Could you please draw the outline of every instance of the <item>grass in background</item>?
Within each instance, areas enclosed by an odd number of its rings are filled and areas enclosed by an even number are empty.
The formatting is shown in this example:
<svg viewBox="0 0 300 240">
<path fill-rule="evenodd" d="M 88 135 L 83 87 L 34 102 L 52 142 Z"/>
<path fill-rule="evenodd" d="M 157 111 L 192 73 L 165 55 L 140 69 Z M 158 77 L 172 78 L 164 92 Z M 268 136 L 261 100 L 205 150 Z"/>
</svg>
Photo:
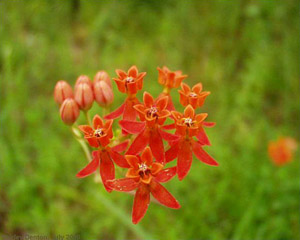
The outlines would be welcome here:
<svg viewBox="0 0 300 240">
<path fill-rule="evenodd" d="M 80 234 L 83 239 L 299 239 L 299 160 L 281 168 L 273 167 L 267 155 L 267 143 L 281 135 L 288 135 L 299 139 L 299 4 L 292 0 L 282 1 L 254 0 L 174 1 L 168 0 L 126 1 L 71 1 L 5 0 L 0 2 L 1 13 L 0 42 L 0 150 L 1 154 L 0 233 L 4 235 L 23 234 L 36 234 L 52 236 L 59 234 Z M 86 164 L 83 152 L 71 136 L 68 128 L 62 124 L 52 94 L 56 80 L 64 79 L 74 84 L 77 75 L 86 74 L 92 77 L 99 69 L 106 69 L 112 77 L 116 68 L 126 69 L 135 63 L 141 71 L 148 71 L 143 88 L 157 96 L 162 89 L 157 82 L 157 66 L 167 65 L 172 69 L 181 69 L 190 76 L 185 82 L 192 85 L 199 81 L 203 83 L 204 89 L 212 92 L 201 111 L 209 113 L 209 120 L 217 122 L 216 128 L 207 130 L 213 145 L 205 149 L 221 164 L 218 168 L 210 167 L 195 160 L 190 174 L 182 183 L 175 179 L 166 185 L 183 207 L 177 211 L 152 204 L 143 221 L 137 227 L 130 223 L 132 197 L 117 192 L 108 194 L 90 178 L 79 180 L 74 175 Z M 116 92 L 116 100 L 111 108 L 115 109 L 123 100 L 125 96 Z M 102 110 L 95 104 L 91 112 L 100 114 Z M 179 110 L 178 97 L 175 89 L 172 93 Z"/>
</svg>

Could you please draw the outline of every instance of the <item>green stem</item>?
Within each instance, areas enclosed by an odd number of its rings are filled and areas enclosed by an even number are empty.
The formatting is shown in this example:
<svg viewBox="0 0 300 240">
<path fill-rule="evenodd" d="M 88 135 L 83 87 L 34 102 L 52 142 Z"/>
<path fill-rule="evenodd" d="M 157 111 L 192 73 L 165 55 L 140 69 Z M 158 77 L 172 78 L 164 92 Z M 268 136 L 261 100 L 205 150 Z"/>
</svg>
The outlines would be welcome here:
<svg viewBox="0 0 300 240">
<path fill-rule="evenodd" d="M 90 155 L 90 150 L 84 139 L 82 138 L 80 132 L 73 126 L 72 125 L 71 130 L 72 132 L 74 137 L 78 142 L 82 148 L 83 152 L 84 151 L 86 158 L 88 161 L 89 162 L 93 161 L 92 160 L 91 153 Z"/>
<path fill-rule="evenodd" d="M 110 107 L 107 106 L 106 108 L 106 106 L 102 108 L 102 115 L 103 117 L 109 113 L 110 111 Z"/>
<path fill-rule="evenodd" d="M 92 124 L 90 116 L 88 110 L 86 111 L 84 111 L 85 117 L 88 125 L 92 126 Z"/>
</svg>

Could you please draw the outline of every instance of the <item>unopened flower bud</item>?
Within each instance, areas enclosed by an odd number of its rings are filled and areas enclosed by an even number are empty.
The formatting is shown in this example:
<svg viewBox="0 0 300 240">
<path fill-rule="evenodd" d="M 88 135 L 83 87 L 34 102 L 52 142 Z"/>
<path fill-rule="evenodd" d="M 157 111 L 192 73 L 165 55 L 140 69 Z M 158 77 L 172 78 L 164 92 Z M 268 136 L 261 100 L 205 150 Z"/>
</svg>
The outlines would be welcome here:
<svg viewBox="0 0 300 240">
<path fill-rule="evenodd" d="M 94 78 L 94 84 L 99 81 L 104 81 L 111 87 L 112 87 L 112 83 L 110 78 L 107 72 L 103 71 L 98 71 L 100 72 L 97 72 Z"/>
<path fill-rule="evenodd" d="M 76 122 L 76 121 L 79 116 L 80 111 L 78 106 L 74 99 L 70 98 L 66 98 L 68 99 L 65 99 L 60 108 L 60 115 L 63 122 L 68 125 L 71 125 Z"/>
<path fill-rule="evenodd" d="M 98 82 L 94 82 L 94 91 L 95 101 L 101 106 L 107 106 L 111 104 L 113 102 L 114 98 L 113 92 L 111 86 L 110 86 L 105 82 L 107 81 L 96 81 Z"/>
<path fill-rule="evenodd" d="M 80 75 L 77 79 L 75 85 L 75 91 L 79 84 L 83 83 L 87 83 L 92 89 L 92 82 L 88 76 L 84 75 Z"/>
<path fill-rule="evenodd" d="M 65 81 L 61 80 L 57 82 L 54 89 L 54 98 L 55 102 L 61 105 L 65 99 L 69 98 L 73 98 L 73 92 L 72 87 Z"/>
<path fill-rule="evenodd" d="M 92 107 L 94 99 L 94 95 L 91 87 L 86 83 L 82 83 L 78 84 L 75 90 L 75 100 L 79 106 L 81 110 L 88 110 Z"/>
</svg>

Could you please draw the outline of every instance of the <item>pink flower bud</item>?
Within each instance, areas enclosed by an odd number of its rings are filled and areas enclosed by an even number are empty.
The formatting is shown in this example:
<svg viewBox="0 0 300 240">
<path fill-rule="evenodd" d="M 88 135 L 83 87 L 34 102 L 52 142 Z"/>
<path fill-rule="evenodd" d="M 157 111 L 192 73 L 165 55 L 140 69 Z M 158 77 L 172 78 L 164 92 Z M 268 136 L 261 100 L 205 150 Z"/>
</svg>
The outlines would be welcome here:
<svg viewBox="0 0 300 240">
<path fill-rule="evenodd" d="M 89 77 L 85 75 L 80 75 L 77 79 L 75 85 L 75 91 L 77 87 L 77 86 L 82 83 L 87 83 L 92 89 L 92 83 Z"/>
<path fill-rule="evenodd" d="M 94 91 L 95 101 L 101 106 L 107 106 L 111 104 L 113 102 L 114 98 L 113 92 L 111 87 L 108 85 L 106 81 L 97 81 L 95 82 L 94 83 Z"/>
<path fill-rule="evenodd" d="M 54 89 L 54 98 L 55 102 L 61 105 L 65 99 L 69 98 L 73 98 L 73 92 L 72 87 L 65 81 L 61 80 L 57 82 Z"/>
<path fill-rule="evenodd" d="M 88 110 L 92 107 L 94 99 L 94 95 L 91 87 L 86 83 L 82 83 L 78 84 L 75 90 L 75 100 L 79 106 L 81 110 Z"/>
<path fill-rule="evenodd" d="M 63 122 L 68 125 L 72 125 L 76 121 L 79 116 L 80 111 L 78 106 L 74 99 L 70 98 L 66 98 L 68 99 L 65 99 L 60 108 L 60 115 Z"/>
<path fill-rule="evenodd" d="M 94 83 L 98 82 L 99 81 L 104 81 L 111 87 L 112 87 L 112 83 L 110 78 L 107 72 L 103 71 L 98 71 L 100 72 L 97 72 L 94 78 Z"/>
</svg>

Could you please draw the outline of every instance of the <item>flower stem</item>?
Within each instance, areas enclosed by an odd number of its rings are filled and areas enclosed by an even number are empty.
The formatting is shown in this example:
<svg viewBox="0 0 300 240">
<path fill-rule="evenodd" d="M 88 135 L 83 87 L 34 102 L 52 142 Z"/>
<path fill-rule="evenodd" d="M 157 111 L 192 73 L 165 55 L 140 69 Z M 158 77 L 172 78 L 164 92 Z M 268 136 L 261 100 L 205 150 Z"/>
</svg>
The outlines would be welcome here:
<svg viewBox="0 0 300 240">
<path fill-rule="evenodd" d="M 109 113 L 110 111 L 110 107 L 106 106 L 102 108 L 102 113 L 103 117 Z"/>
<path fill-rule="evenodd" d="M 84 111 L 85 117 L 88 124 L 88 125 L 92 126 L 92 124 L 90 116 L 88 110 L 86 111 Z"/>
<path fill-rule="evenodd" d="M 84 140 L 81 136 L 79 131 L 78 130 L 78 129 L 73 126 L 72 125 L 71 130 L 72 132 L 74 137 L 78 142 L 81 146 L 83 151 L 84 151 L 86 158 L 88 161 L 89 162 L 93 161 L 92 160 L 92 159 L 89 148 Z"/>
</svg>

